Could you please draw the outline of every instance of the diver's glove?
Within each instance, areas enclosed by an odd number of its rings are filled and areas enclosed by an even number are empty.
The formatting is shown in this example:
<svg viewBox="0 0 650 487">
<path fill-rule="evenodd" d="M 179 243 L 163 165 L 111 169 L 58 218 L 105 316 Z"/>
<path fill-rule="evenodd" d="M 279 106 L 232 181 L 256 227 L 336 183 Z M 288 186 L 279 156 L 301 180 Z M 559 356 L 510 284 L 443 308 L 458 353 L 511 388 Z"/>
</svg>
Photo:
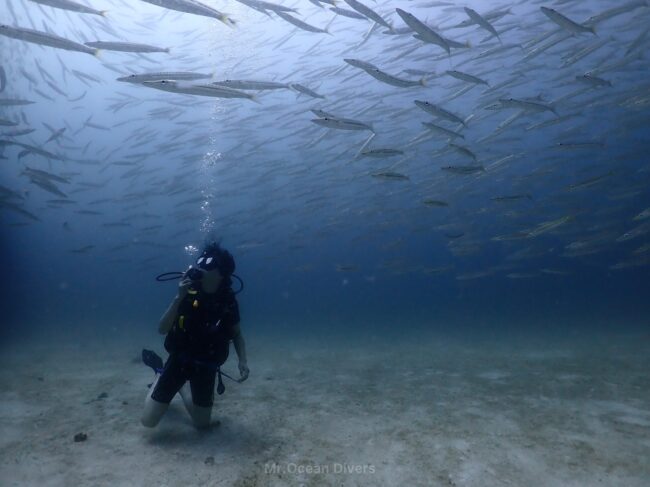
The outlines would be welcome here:
<svg viewBox="0 0 650 487">
<path fill-rule="evenodd" d="M 248 378 L 250 372 L 246 362 L 244 362 L 240 361 L 238 366 L 240 374 L 240 378 L 238 380 L 240 383 L 244 381 Z"/>
</svg>

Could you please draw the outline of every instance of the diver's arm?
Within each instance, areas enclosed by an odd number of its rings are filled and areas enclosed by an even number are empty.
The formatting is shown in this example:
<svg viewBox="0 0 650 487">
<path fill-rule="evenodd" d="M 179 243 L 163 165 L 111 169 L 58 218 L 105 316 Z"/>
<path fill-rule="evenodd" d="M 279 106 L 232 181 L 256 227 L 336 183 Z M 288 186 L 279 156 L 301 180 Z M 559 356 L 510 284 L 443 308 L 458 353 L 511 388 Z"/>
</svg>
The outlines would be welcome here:
<svg viewBox="0 0 650 487">
<path fill-rule="evenodd" d="M 249 374 L 249 370 L 247 364 L 246 352 L 245 343 L 241 330 L 239 323 L 238 323 L 233 326 L 233 342 L 239 361 L 238 367 L 241 376 L 239 380 L 242 382 L 247 379 Z"/>
<path fill-rule="evenodd" d="M 233 326 L 233 343 L 240 363 L 247 364 L 245 345 L 244 339 L 241 330 L 239 323 Z"/>
<path fill-rule="evenodd" d="M 172 326 L 182 299 L 178 294 L 172 302 L 161 318 L 159 324 L 158 330 L 160 334 L 167 334 L 170 330 Z"/>
<path fill-rule="evenodd" d="M 179 284 L 179 288 L 178 293 L 168 308 L 160 319 L 158 330 L 160 334 L 167 334 L 170 330 L 173 324 L 178 311 L 179 305 L 186 295 L 188 288 L 191 283 L 190 279 L 183 279 Z"/>
</svg>

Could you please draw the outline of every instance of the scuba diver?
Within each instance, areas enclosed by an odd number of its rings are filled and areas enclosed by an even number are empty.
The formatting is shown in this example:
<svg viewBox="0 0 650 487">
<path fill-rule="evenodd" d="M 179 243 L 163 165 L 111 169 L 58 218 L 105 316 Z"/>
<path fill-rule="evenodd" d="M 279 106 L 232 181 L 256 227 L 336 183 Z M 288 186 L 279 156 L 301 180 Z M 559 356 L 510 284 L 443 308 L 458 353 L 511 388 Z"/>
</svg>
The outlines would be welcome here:
<svg viewBox="0 0 650 487">
<path fill-rule="evenodd" d="M 240 318 L 238 304 L 231 286 L 235 263 L 231 254 L 217 243 L 213 242 L 208 244 L 196 262 L 196 267 L 191 267 L 182 276 L 177 295 L 160 320 L 159 332 L 166 335 L 164 346 L 170 356 L 162 367 L 162 359 L 152 352 L 143 349 L 143 360 L 158 373 L 146 397 L 141 422 L 146 427 L 156 426 L 168 408 L 173 397 L 179 392 L 195 426 L 199 428 L 207 428 L 210 424 L 216 375 L 219 380 L 217 391 L 220 395 L 224 389 L 220 367 L 228 358 L 230 341 L 232 341 L 239 360 L 238 366 L 241 377 L 236 382 L 242 382 L 248 378 L 249 372 L 246 356 L 245 344 L 240 328 Z"/>
</svg>

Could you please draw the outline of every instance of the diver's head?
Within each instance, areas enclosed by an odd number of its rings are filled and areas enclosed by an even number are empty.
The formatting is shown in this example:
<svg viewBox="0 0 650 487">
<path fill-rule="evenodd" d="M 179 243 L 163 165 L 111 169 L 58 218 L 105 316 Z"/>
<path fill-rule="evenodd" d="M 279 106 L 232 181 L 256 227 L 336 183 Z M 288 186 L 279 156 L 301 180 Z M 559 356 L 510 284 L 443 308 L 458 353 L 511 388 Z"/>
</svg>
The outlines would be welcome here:
<svg viewBox="0 0 650 487">
<path fill-rule="evenodd" d="M 201 270 L 203 274 L 201 279 L 203 283 L 203 287 L 208 289 L 216 289 L 223 283 L 228 285 L 232 282 L 230 278 L 235 269 L 235 264 L 233 256 L 226 250 L 221 247 L 219 243 L 213 241 L 207 244 L 196 262 L 196 267 Z"/>
</svg>

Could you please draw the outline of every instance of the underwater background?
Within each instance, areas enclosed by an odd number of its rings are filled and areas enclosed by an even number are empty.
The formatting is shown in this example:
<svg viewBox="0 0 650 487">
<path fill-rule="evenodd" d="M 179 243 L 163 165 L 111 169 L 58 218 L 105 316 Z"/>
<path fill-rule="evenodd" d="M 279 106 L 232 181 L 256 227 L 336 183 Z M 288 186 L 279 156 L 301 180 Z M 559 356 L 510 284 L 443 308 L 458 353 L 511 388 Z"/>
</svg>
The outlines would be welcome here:
<svg viewBox="0 0 650 487">
<path fill-rule="evenodd" d="M 632 329 L 648 325 L 648 221 L 634 218 L 650 206 L 648 148 L 647 24 L 650 14 L 645 2 L 465 2 L 480 13 L 496 12 L 494 25 L 503 31 L 499 40 L 477 25 L 452 28 L 468 18 L 462 7 L 448 2 L 381 2 L 370 5 L 396 27 L 408 30 L 394 8 L 405 9 L 454 40 L 472 45 L 447 52 L 439 46 L 413 39 L 412 32 L 393 34 L 367 20 L 336 15 L 326 3 L 289 2 L 311 26 L 327 27 L 328 33 L 306 32 L 271 14 L 231 1 L 217 6 L 237 22 L 233 28 L 210 18 L 169 10 L 143 2 L 92 2 L 106 16 L 82 14 L 27 1 L 3 0 L 1 23 L 48 32 L 79 42 L 101 40 L 137 42 L 169 48 L 169 52 L 141 54 L 102 50 L 97 57 L 0 36 L 0 60 L 6 74 L 1 118 L 18 124 L 2 128 L 2 185 L 19 196 L 3 194 L 1 200 L 30 212 L 38 221 L 2 204 L 2 266 L 6 269 L 5 310 L 7 336 L 41 328 L 152 328 L 174 293 L 174 285 L 154 282 L 160 272 L 185 269 L 208 237 L 217 238 L 233 253 L 247 288 L 239 297 L 248 334 L 265 327 L 272 334 L 323 332 L 406 333 L 413 327 L 460 329 L 465 333 L 505 329 L 566 333 L 571 329 Z M 170 93 L 116 80 L 121 74 L 186 71 L 212 74 L 212 80 L 239 79 L 299 83 L 324 96 L 317 99 L 290 89 L 251 91 L 256 100 L 215 98 Z M 368 132 L 328 129 L 314 124 L 313 108 L 372 124 L 375 135 L 366 146 Z M 596 34 L 564 32 L 538 6 L 555 7 L 569 18 L 581 21 L 618 9 L 594 22 Z M 364 60 L 397 77 L 426 80 L 424 86 L 393 87 L 344 62 L 344 57 Z M 47 171 L 66 180 L 54 183 L 64 197 L 35 186 L 24 168 Z M 413 101 L 427 100 L 468 119 L 465 127 L 422 111 Z M 503 98 L 531 99 L 555 108 L 554 112 L 493 107 Z M 433 122 L 463 134 L 464 139 L 428 134 L 421 122 Z M 489 85 L 467 83 L 445 73 L 454 70 L 471 73 Z M 363 157 L 365 147 L 400 151 L 391 157 Z M 478 173 L 456 174 L 440 169 L 447 166 L 482 166 Z M 14 146 L 13 141 L 38 147 L 59 156 L 54 159 Z M 597 87 L 576 79 L 589 72 L 610 84 Z M 451 142 L 470 150 L 474 160 L 448 147 Z M 407 180 L 375 177 L 383 171 L 403 175 Z M 540 225 L 560 220 L 558 227 L 536 233 Z M 28 135 L 11 136 L 15 129 L 33 129 Z M 12 105 L 11 99 L 31 101 L 26 105 Z M 46 142 L 58 128 L 64 133 Z M 489 48 L 502 50 L 482 56 Z"/>
<path fill-rule="evenodd" d="M 650 35 L 650 6 L 647 0 L 452 1 L 436 0 L 0 0 L 0 251 L 2 320 L 0 347 L 0 485 L 283 485 L 646 486 L 650 473 L 650 272 Z M 244 384 L 226 380 L 226 394 L 216 396 L 210 432 L 197 432 L 176 398 L 158 428 L 143 428 L 138 421 L 154 374 L 140 362 L 143 347 L 165 355 L 157 324 L 177 292 L 178 281 L 156 282 L 158 274 L 186 270 L 211 239 L 232 252 L 244 288 L 237 294 L 251 375 Z M 223 372 L 237 375 L 233 351 Z"/>
</svg>

